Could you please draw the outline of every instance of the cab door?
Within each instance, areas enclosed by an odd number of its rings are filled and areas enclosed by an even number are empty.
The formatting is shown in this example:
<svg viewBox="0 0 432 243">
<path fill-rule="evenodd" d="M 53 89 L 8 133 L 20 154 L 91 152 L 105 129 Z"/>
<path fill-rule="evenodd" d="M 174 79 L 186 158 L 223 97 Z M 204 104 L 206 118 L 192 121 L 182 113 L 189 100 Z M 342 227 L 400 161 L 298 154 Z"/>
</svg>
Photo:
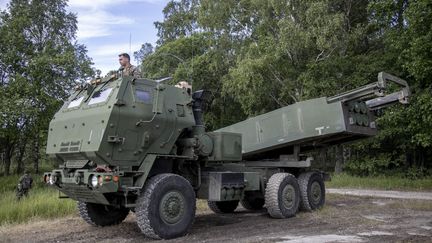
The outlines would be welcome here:
<svg viewBox="0 0 432 243">
<path fill-rule="evenodd" d="M 138 163 L 145 152 L 146 147 L 148 147 L 149 140 L 148 127 L 143 124 L 150 123 L 153 116 L 152 109 L 154 87 L 148 81 L 137 79 L 139 80 L 129 81 L 124 93 L 121 98 L 122 103 L 119 107 L 116 139 L 118 139 L 117 145 L 113 147 L 113 159 L 119 161 L 133 161 Z"/>
</svg>

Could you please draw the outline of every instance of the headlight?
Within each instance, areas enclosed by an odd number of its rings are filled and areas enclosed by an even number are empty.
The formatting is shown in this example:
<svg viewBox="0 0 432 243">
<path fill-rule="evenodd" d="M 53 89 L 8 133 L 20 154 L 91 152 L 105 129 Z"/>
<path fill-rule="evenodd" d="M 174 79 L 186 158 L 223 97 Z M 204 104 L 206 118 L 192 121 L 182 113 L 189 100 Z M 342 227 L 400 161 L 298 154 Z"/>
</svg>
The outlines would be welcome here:
<svg viewBox="0 0 432 243">
<path fill-rule="evenodd" d="M 92 187 L 96 187 L 98 184 L 98 177 L 94 175 L 92 175 L 90 180 L 91 182 Z"/>
<path fill-rule="evenodd" d="M 98 182 L 99 186 L 102 186 L 103 182 L 103 177 L 102 176 L 98 176 Z"/>
<path fill-rule="evenodd" d="M 55 179 L 56 179 L 54 174 L 52 174 L 51 176 L 50 174 L 49 180 L 49 184 L 52 185 L 55 183 Z"/>
</svg>

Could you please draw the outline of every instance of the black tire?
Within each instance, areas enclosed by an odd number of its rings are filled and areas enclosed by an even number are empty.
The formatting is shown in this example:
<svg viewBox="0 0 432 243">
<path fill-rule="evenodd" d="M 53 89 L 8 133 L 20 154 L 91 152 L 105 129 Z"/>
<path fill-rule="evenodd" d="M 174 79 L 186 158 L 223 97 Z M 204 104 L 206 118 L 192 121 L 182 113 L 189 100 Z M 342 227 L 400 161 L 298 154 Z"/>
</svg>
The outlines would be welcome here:
<svg viewBox="0 0 432 243">
<path fill-rule="evenodd" d="M 95 226 L 106 226 L 120 224 L 127 216 L 129 212 L 129 208 L 118 208 L 111 206 L 99 204 L 83 202 L 77 201 L 77 207 L 81 218 L 85 220 L 89 224 Z"/>
<path fill-rule="evenodd" d="M 236 200 L 232 201 L 208 201 L 208 207 L 214 212 L 219 214 L 226 213 L 232 213 L 238 207 L 239 201 L 240 200 Z"/>
<path fill-rule="evenodd" d="M 301 173 L 298 179 L 299 183 L 301 199 L 300 206 L 300 210 L 309 212 L 320 208 L 324 206 L 325 202 L 325 186 L 324 181 L 320 173 L 314 172 Z"/>
<path fill-rule="evenodd" d="M 184 236 L 189 230 L 193 223 L 195 216 L 196 202 L 195 193 L 190 183 L 184 178 L 178 175 L 166 173 L 157 175 L 149 179 L 146 183 L 138 198 L 136 207 L 135 208 L 138 226 L 146 236 L 155 239 L 169 239 Z"/>
<path fill-rule="evenodd" d="M 263 207 L 265 203 L 265 201 L 263 197 L 262 198 L 262 193 L 258 193 L 261 195 L 260 196 L 256 195 L 257 193 L 251 193 L 245 192 L 244 198 L 240 201 L 242 205 L 245 209 L 253 211 L 256 210 L 261 210 Z"/>
<path fill-rule="evenodd" d="M 271 217 L 276 218 L 287 218 L 295 216 L 295 215 L 298 210 L 300 202 L 300 192 L 298 183 L 296 178 L 292 175 L 288 173 L 277 173 L 272 175 L 267 183 L 267 186 L 265 192 L 265 204 L 268 212 Z"/>
</svg>

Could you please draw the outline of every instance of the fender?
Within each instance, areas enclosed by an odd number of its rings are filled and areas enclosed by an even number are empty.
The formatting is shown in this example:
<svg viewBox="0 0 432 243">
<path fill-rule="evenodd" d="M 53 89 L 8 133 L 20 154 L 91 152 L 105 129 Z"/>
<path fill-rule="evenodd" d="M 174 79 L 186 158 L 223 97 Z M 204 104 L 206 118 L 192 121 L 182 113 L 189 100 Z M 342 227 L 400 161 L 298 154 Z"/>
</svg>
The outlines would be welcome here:
<svg viewBox="0 0 432 243">
<path fill-rule="evenodd" d="M 154 162 L 156 161 L 157 155 L 155 154 L 147 154 L 147 155 L 141 164 L 138 170 L 138 172 L 140 172 L 142 173 L 135 182 L 134 187 L 142 188 L 144 186 L 145 182 L 146 181 L 150 171 L 153 166 Z"/>
</svg>

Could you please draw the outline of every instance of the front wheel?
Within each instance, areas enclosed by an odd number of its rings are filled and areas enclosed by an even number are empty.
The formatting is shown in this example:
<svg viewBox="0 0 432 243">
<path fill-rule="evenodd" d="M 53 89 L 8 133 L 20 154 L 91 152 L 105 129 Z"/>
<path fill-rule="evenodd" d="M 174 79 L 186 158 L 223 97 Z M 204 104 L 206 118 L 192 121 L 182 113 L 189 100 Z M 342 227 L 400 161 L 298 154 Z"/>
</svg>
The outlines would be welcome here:
<svg viewBox="0 0 432 243">
<path fill-rule="evenodd" d="M 157 175 L 149 179 L 146 183 L 138 198 L 135 210 L 136 211 L 137 223 L 142 232 L 148 237 L 155 239 L 169 239 L 179 237 L 185 235 L 191 227 L 195 217 L 196 202 L 195 193 L 190 183 L 184 178 L 178 175 L 166 173 Z"/>
<path fill-rule="evenodd" d="M 129 212 L 129 209 L 124 207 L 118 208 L 111 206 L 99 204 L 83 202 L 78 201 L 77 204 L 79 214 L 85 221 L 91 225 L 98 226 L 104 226 L 115 225 L 121 223 L 127 216 Z"/>
</svg>

